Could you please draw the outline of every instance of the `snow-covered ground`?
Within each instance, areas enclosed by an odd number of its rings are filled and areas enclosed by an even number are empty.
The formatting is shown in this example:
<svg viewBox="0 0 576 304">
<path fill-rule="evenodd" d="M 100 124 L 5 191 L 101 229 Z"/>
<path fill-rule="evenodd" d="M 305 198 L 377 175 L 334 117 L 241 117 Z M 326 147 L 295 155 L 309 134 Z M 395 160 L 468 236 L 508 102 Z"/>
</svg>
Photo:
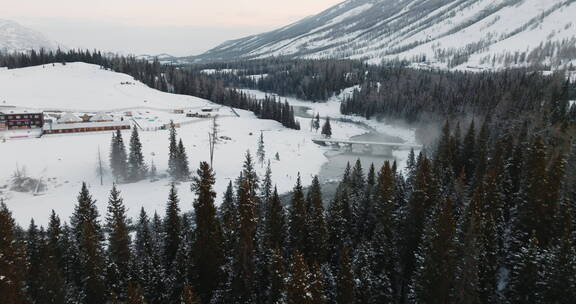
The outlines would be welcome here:
<svg viewBox="0 0 576 304">
<path fill-rule="evenodd" d="M 207 106 L 218 106 L 208 101 L 197 98 L 163 93 L 149 88 L 126 75 L 103 70 L 97 66 L 80 63 L 50 65 L 11 70 L 0 70 L 0 102 L 4 105 L 9 105 L 47 110 L 104 111 L 119 114 L 129 111 L 145 120 L 153 116 L 162 121 L 181 120 L 183 126 L 176 131 L 184 142 L 194 172 L 200 162 L 209 160 L 208 136 L 210 119 L 190 119 L 181 114 L 173 114 L 173 109 L 197 109 Z M 12 211 L 19 224 L 26 225 L 32 217 L 40 224 L 45 225 L 50 211 L 54 210 L 67 220 L 73 211 L 77 194 L 83 181 L 87 182 L 100 210 L 104 215 L 112 179 L 108 171 L 101 186 L 97 173 L 98 155 L 99 150 L 107 168 L 111 132 L 60 134 L 31 139 L 0 141 L 0 195 Z M 291 191 L 299 171 L 306 186 L 309 182 L 327 160 L 324 154 L 326 150 L 312 143 L 311 138 L 318 135 L 309 131 L 309 121 L 301 119 L 302 131 L 286 129 L 274 121 L 257 119 L 251 112 L 237 110 L 241 117 L 230 116 L 229 109 L 219 109 L 220 136 L 232 138 L 220 142 L 216 148 L 214 167 L 217 179 L 216 188 L 220 198 L 228 183 L 238 176 L 247 150 L 256 151 L 258 135 L 262 131 L 264 135 L 266 154 L 271 160 L 274 181 L 281 192 Z M 135 217 L 142 206 L 150 212 L 163 212 L 170 184 L 167 178 L 155 182 L 145 181 L 119 186 L 129 211 L 129 216 Z M 148 163 L 154 161 L 160 174 L 167 170 L 168 150 L 168 131 L 161 130 L 152 132 L 140 132 L 145 158 Z M 39 196 L 11 191 L 6 188 L 15 169 L 25 167 L 29 177 L 42 178 L 48 185 L 48 190 Z M 334 122 L 333 129 L 334 137 L 345 138 L 363 133 L 367 130 L 353 124 Z M 178 185 L 182 210 L 186 211 L 192 208 L 193 195 L 188 182 Z M 309 105 L 315 107 L 327 107 L 327 113 L 336 114 L 336 105 L 332 103 Z M 124 141 L 128 142 L 130 131 L 123 131 Z M 280 161 L 273 160 L 277 151 L 280 156 Z M 263 174 L 264 168 L 258 166 L 258 170 Z"/>
<path fill-rule="evenodd" d="M 400 138 L 409 144 L 417 144 L 415 136 L 415 130 L 394 125 L 384 120 L 381 121 L 373 119 L 369 120 L 360 116 L 340 114 L 340 106 L 342 101 L 353 94 L 354 90 L 358 89 L 358 86 L 343 89 L 341 93 L 332 97 L 325 102 L 318 102 L 316 103 L 299 99 L 292 97 L 287 97 L 279 96 L 282 101 L 286 100 L 293 106 L 302 106 L 310 108 L 309 113 L 313 115 L 319 114 L 323 120 L 326 117 L 349 120 L 363 124 L 383 133 Z M 243 91 L 257 98 L 263 98 L 267 95 L 272 96 L 278 96 L 275 94 L 266 93 L 258 90 L 243 89 Z M 307 128 L 310 124 L 302 124 L 303 129 Z M 334 134 L 333 137 L 340 138 L 338 134 Z M 349 136 L 343 136 L 342 138 L 351 137 Z"/>
</svg>

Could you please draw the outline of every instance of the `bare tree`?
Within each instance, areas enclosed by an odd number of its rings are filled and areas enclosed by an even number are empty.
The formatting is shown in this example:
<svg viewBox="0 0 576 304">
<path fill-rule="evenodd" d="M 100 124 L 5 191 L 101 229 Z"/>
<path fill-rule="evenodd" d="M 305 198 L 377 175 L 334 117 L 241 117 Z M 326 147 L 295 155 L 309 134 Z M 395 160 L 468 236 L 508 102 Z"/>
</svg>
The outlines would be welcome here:
<svg viewBox="0 0 576 304">
<path fill-rule="evenodd" d="M 210 166 L 213 167 L 213 163 L 215 147 L 218 142 L 219 124 L 218 126 L 217 119 L 217 115 L 215 115 L 212 120 L 211 125 L 211 129 L 209 133 L 209 138 L 210 158 Z"/>
<path fill-rule="evenodd" d="M 101 155 L 100 148 L 100 146 L 98 146 L 98 174 L 100 178 L 101 187 L 103 184 L 103 178 L 104 172 Z"/>
</svg>

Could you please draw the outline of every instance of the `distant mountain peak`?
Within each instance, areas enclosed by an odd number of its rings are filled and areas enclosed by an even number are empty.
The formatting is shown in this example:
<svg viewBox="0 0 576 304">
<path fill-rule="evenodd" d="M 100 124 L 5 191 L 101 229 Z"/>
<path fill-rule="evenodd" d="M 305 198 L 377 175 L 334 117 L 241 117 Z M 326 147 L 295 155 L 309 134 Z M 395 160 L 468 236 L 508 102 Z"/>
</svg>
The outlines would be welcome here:
<svg viewBox="0 0 576 304">
<path fill-rule="evenodd" d="M 0 19 L 0 51 L 7 52 L 18 52 L 29 51 L 33 49 L 37 50 L 42 49 L 53 50 L 57 48 L 58 44 L 49 40 L 41 33 L 21 25 L 19 23 L 9 20 Z"/>
<path fill-rule="evenodd" d="M 357 59 L 372 63 L 401 60 L 417 65 L 435 68 L 482 69 L 541 64 L 558 68 L 576 64 L 576 1 L 571 0 L 365 0 L 348 0 L 316 15 L 273 31 L 226 42 L 193 59 L 197 61 L 217 61 L 264 58 L 274 56 L 285 56 L 295 58 L 340 58 Z"/>
</svg>

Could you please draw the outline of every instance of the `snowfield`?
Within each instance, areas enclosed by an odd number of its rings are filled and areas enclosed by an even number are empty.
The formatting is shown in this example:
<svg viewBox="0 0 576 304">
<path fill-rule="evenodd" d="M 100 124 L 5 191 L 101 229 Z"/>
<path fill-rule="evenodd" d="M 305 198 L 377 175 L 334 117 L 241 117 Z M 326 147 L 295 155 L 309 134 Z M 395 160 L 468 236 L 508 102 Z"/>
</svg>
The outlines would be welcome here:
<svg viewBox="0 0 576 304">
<path fill-rule="evenodd" d="M 183 114 L 173 114 L 172 109 L 197 109 L 207 106 L 218 107 L 209 101 L 193 97 L 163 93 L 149 88 L 126 75 L 103 70 L 98 66 L 80 63 L 58 64 L 11 70 L 0 70 L 0 100 L 2 107 L 7 105 L 45 110 L 106 111 L 114 115 L 121 115 L 122 111 L 132 111 L 135 115 L 152 116 L 163 122 L 173 120 L 182 122 L 182 127 L 177 129 L 178 135 L 183 139 L 193 172 L 198 168 L 199 162 L 209 160 L 208 135 L 211 119 L 186 119 Z M 19 223 L 26 226 L 32 217 L 41 225 L 45 225 L 52 208 L 66 221 L 72 213 L 82 181 L 88 182 L 91 193 L 96 200 L 101 214 L 105 214 L 107 199 L 113 181 L 108 169 L 108 155 L 112 132 L 97 132 L 60 135 L 47 135 L 40 138 L 0 141 L 0 194 Z M 219 135 L 231 138 L 221 140 L 216 147 L 214 167 L 217 179 L 216 190 L 220 199 L 229 181 L 234 180 L 239 174 L 247 150 L 256 152 L 259 133 L 263 132 L 267 157 L 271 160 L 274 181 L 281 192 L 289 192 L 294 185 L 299 171 L 304 185 L 310 184 L 312 178 L 327 160 L 324 154 L 327 149 L 311 143 L 311 138 L 318 135 L 309 131 L 309 120 L 300 119 L 303 131 L 289 130 L 274 121 L 257 119 L 251 112 L 237 110 L 241 117 L 234 116 L 229 109 L 219 108 L 218 113 Z M 147 180 L 135 183 L 119 185 L 130 216 L 135 218 L 142 206 L 150 213 L 156 211 L 163 214 L 170 184 L 168 177 L 155 182 Z M 161 175 L 167 170 L 168 154 L 168 130 L 140 132 L 145 158 L 149 165 L 153 160 Z M 10 191 L 7 187 L 16 168 L 25 168 L 28 176 L 41 179 L 48 184 L 48 190 L 40 195 Z M 332 125 L 334 137 L 345 138 L 367 132 L 363 127 L 335 121 Z M 180 183 L 178 187 L 183 212 L 191 210 L 194 196 L 190 190 L 190 183 Z M 97 173 L 98 150 L 107 170 L 102 186 Z M 123 132 L 124 142 L 128 142 L 130 134 L 129 130 Z M 336 108 L 333 103 L 315 105 Z M 262 175 L 265 169 L 258 164 L 258 171 Z M 274 160 L 274 155 L 279 152 L 280 161 Z"/>
</svg>

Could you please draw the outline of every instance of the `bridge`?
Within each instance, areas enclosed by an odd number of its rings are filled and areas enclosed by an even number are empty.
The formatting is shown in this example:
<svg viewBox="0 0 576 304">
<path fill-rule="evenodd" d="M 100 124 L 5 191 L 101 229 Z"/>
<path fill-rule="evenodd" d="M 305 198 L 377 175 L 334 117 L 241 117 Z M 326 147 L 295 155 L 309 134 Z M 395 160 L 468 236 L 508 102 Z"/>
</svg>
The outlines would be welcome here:
<svg viewBox="0 0 576 304">
<path fill-rule="evenodd" d="M 343 149 L 349 152 L 360 149 L 359 153 L 360 152 L 365 153 L 376 154 L 380 154 L 392 156 L 392 151 L 399 150 L 422 149 L 421 145 L 401 143 L 378 142 L 362 141 L 357 141 L 344 139 L 326 138 L 313 138 L 312 141 L 319 145 L 326 146 L 330 146 L 334 148 Z"/>
</svg>

